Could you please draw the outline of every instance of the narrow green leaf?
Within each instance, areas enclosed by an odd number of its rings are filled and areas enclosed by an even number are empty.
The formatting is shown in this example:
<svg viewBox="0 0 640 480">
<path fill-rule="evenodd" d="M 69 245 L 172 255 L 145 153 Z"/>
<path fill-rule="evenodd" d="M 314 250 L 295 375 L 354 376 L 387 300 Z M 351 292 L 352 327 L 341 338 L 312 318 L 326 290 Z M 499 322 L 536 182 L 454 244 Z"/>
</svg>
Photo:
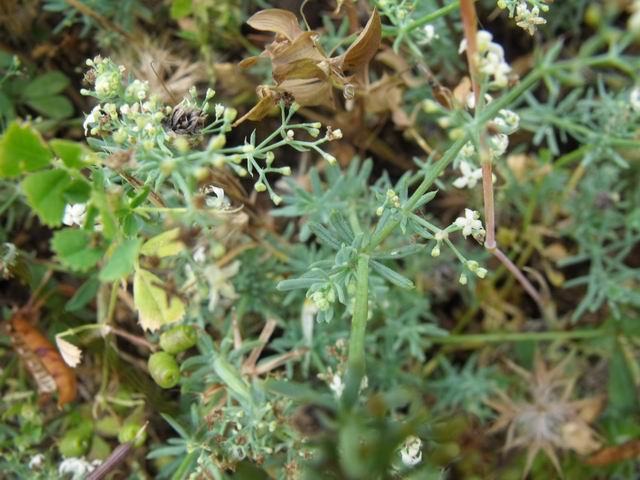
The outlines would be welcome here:
<svg viewBox="0 0 640 480">
<path fill-rule="evenodd" d="M 65 310 L 69 312 L 74 312 L 80 310 L 96 297 L 100 284 L 100 282 L 94 277 L 90 277 L 85 283 L 81 285 L 70 300 L 65 304 Z"/>
<path fill-rule="evenodd" d="M 96 265 L 103 255 L 103 250 L 98 246 L 94 245 L 94 238 L 93 233 L 85 230 L 70 228 L 66 228 L 55 233 L 51 241 L 51 248 L 56 254 L 61 263 L 73 270 L 80 271 L 86 271 Z"/>
<path fill-rule="evenodd" d="M 71 183 L 71 179 L 65 170 L 59 169 L 57 170 L 49 170 L 31 174 L 22 181 L 21 188 L 27 199 L 29 204 L 38 215 L 44 224 L 50 226 L 58 226 L 61 224 L 66 204 L 64 193 Z"/>
<path fill-rule="evenodd" d="M 121 243 L 113 252 L 107 263 L 100 272 L 99 276 L 100 282 L 110 282 L 118 280 L 128 276 L 133 272 L 138 256 L 142 240 L 137 237 L 132 239 L 128 239 Z"/>
<path fill-rule="evenodd" d="M 379 274 L 386 279 L 400 288 L 409 289 L 413 288 L 414 286 L 413 282 L 405 277 L 399 274 L 393 270 L 378 262 L 373 259 L 370 263 L 373 269 Z"/>
<path fill-rule="evenodd" d="M 16 177 L 26 172 L 30 172 L 41 169 L 49 165 L 53 156 L 38 132 L 29 126 L 22 126 L 16 122 L 12 122 L 0 140 L 0 178 L 5 177 Z"/>
</svg>

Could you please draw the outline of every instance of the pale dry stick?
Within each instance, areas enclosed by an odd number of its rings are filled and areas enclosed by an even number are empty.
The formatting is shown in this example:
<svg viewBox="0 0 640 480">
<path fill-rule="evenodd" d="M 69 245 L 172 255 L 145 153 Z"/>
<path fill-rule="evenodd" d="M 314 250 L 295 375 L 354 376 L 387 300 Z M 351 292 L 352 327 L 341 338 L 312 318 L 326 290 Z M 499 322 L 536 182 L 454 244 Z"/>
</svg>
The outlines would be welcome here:
<svg viewBox="0 0 640 480">
<path fill-rule="evenodd" d="M 254 368 L 254 375 L 259 376 L 277 368 L 283 365 L 290 360 L 294 360 L 299 358 L 305 355 L 310 349 L 306 347 L 302 347 L 297 349 L 290 352 L 285 353 L 277 357 L 267 361 L 259 365 Z"/>
<path fill-rule="evenodd" d="M 277 324 L 276 320 L 272 319 L 269 319 L 263 328 L 260 334 L 259 339 L 260 344 L 251 351 L 248 357 L 243 364 L 241 369 L 243 373 L 254 373 L 255 369 L 256 363 L 264 347 L 273 333 Z"/>
<path fill-rule="evenodd" d="M 547 317 L 547 310 L 540 294 L 517 266 L 498 248 L 495 239 L 495 212 L 493 182 L 492 161 L 485 146 L 484 135 L 480 135 L 481 160 L 483 179 L 482 177 L 484 207 L 486 230 L 485 248 L 509 270 L 535 302 L 543 315 Z M 461 0 L 460 7 L 465 38 L 467 43 L 466 54 L 470 72 L 476 107 L 480 106 L 480 90 L 477 78 L 477 67 L 476 63 L 477 57 L 477 17 L 474 5 L 474 0 Z"/>
</svg>

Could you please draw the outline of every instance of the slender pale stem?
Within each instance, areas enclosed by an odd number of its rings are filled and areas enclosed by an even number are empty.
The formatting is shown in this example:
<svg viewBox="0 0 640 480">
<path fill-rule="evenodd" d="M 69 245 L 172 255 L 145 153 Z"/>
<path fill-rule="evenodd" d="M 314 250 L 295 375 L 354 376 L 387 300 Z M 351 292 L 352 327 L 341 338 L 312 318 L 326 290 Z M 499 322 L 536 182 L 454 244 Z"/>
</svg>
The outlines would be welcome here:
<svg viewBox="0 0 640 480">
<path fill-rule="evenodd" d="M 522 286 L 535 302 L 543 314 L 546 314 L 546 310 L 542 298 L 536 289 L 529 281 L 518 267 L 498 248 L 494 246 L 490 251 L 513 275 L 520 282 Z"/>
<path fill-rule="evenodd" d="M 350 408 L 357 400 L 361 383 L 365 373 L 365 338 L 366 324 L 368 317 L 368 295 L 369 255 L 362 254 L 358 257 L 356 275 L 356 290 L 354 310 L 352 319 L 346 379 L 345 384 L 345 389 L 342 397 L 345 407 Z"/>
<path fill-rule="evenodd" d="M 615 331 L 595 330 L 577 330 L 573 331 L 563 331 L 529 332 L 505 333 L 504 332 L 475 334 L 464 334 L 430 338 L 431 343 L 444 344 L 463 344 L 494 343 L 513 342 L 575 340 L 608 337 L 616 335 Z"/>
</svg>

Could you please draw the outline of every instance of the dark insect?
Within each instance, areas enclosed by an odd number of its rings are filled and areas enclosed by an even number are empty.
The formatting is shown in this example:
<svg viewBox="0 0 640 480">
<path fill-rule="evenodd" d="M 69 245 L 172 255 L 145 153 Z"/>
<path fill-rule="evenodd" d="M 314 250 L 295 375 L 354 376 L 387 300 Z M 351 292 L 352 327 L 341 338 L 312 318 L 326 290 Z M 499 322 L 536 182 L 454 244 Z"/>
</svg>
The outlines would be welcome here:
<svg viewBox="0 0 640 480">
<path fill-rule="evenodd" d="M 180 104 L 174 107 L 168 120 L 168 127 L 175 133 L 183 135 L 196 135 L 204 126 L 206 116 L 200 108 L 189 106 L 184 106 Z"/>
</svg>

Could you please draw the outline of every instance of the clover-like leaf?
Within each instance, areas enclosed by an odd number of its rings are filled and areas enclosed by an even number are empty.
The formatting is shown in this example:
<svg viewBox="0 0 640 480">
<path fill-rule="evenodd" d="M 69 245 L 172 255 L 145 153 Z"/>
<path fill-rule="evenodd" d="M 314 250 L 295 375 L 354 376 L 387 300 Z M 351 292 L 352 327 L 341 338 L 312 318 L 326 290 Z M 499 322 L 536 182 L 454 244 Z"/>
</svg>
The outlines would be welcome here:
<svg viewBox="0 0 640 480">
<path fill-rule="evenodd" d="M 67 228 L 56 231 L 51 241 L 51 247 L 62 264 L 75 271 L 86 271 L 93 267 L 102 258 L 104 251 L 94 240 L 94 234 L 90 231 L 73 228 Z"/>
<path fill-rule="evenodd" d="M 27 125 L 21 125 L 16 122 L 12 122 L 0 140 L 0 178 L 5 177 L 16 177 L 26 172 L 30 172 L 41 169 L 49 165 L 53 157 L 51 152 L 37 131 Z"/>
<path fill-rule="evenodd" d="M 59 226 L 62 222 L 63 217 L 66 204 L 64 193 L 67 188 L 73 183 L 67 171 L 60 169 L 34 173 L 25 178 L 21 184 L 21 188 L 27 199 L 29 204 L 39 217 L 44 224 L 50 226 Z"/>
</svg>

